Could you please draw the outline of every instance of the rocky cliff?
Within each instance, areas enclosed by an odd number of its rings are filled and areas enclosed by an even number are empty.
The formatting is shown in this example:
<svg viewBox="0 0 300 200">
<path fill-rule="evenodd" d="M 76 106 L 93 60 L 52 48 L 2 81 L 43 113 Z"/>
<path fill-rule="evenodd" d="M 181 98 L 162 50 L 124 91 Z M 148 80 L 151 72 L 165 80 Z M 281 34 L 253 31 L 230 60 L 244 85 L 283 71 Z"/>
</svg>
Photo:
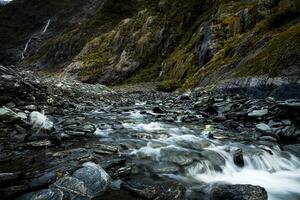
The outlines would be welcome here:
<svg viewBox="0 0 300 200">
<path fill-rule="evenodd" d="M 238 1 L 220 0 L 188 0 L 184 1 L 174 0 L 105 0 L 73 1 L 69 0 L 53 1 L 29 0 L 15 0 L 10 4 L 0 7 L 0 44 L 0 61 L 5 64 L 15 64 L 19 66 L 45 70 L 75 77 L 83 82 L 96 83 L 104 83 L 109 85 L 153 81 L 161 82 L 159 86 L 161 90 L 171 91 L 180 88 L 188 89 L 197 86 L 208 88 L 227 88 L 233 85 L 249 86 L 249 77 L 254 79 L 256 83 L 269 83 L 273 80 L 284 79 L 284 84 L 291 85 L 299 84 L 300 32 L 299 16 L 300 4 L 298 0 L 242 0 Z"/>
</svg>

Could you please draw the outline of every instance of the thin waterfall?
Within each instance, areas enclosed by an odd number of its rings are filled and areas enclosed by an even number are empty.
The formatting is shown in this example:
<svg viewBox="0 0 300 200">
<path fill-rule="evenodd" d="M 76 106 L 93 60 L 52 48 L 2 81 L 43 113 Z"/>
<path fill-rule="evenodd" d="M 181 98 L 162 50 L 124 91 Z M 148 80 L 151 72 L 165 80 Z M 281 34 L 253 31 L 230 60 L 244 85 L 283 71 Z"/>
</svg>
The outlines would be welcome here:
<svg viewBox="0 0 300 200">
<path fill-rule="evenodd" d="M 51 20 L 50 18 L 49 20 L 48 20 L 46 25 L 42 31 L 42 34 L 44 34 L 47 30 L 50 24 Z"/>
<path fill-rule="evenodd" d="M 26 58 L 25 57 L 25 54 L 27 50 L 32 39 L 31 37 L 27 42 L 24 48 L 22 55 L 22 59 Z"/>
</svg>

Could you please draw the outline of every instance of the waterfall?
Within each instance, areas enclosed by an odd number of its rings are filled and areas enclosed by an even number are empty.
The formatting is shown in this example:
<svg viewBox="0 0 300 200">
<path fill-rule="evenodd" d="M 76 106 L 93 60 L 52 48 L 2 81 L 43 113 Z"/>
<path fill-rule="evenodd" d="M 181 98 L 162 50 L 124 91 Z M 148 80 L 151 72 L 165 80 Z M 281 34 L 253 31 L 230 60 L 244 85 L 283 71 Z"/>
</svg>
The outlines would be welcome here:
<svg viewBox="0 0 300 200">
<path fill-rule="evenodd" d="M 46 25 L 42 31 L 42 34 L 44 34 L 47 30 L 50 24 L 51 20 L 50 18 L 49 20 L 48 20 Z"/>
<path fill-rule="evenodd" d="M 24 48 L 22 55 L 22 59 L 26 58 L 25 57 L 25 54 L 27 50 L 32 39 L 31 37 L 27 42 Z"/>
</svg>

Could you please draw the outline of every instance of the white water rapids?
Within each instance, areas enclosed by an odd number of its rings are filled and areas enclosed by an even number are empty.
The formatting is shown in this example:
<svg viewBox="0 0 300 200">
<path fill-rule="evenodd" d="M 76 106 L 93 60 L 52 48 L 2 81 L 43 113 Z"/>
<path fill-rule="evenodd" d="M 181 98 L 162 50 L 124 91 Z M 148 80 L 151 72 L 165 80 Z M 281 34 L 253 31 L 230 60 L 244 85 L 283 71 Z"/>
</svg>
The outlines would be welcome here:
<svg viewBox="0 0 300 200">
<path fill-rule="evenodd" d="M 231 184 L 249 184 L 262 186 L 268 191 L 268 200 L 278 200 L 282 199 L 291 200 L 300 200 L 300 159 L 290 153 L 283 151 L 274 143 L 270 143 L 266 144 L 262 143 L 253 144 L 253 142 L 235 141 L 226 138 L 222 131 L 213 126 L 197 124 L 185 124 L 179 121 L 168 123 L 159 121 L 150 115 L 141 115 L 139 109 L 132 111 L 128 111 L 127 114 L 111 114 L 95 111 L 93 114 L 108 121 L 115 120 L 121 121 L 124 128 L 121 132 L 113 130 L 109 127 L 97 129 L 96 134 L 107 139 L 117 143 L 126 143 L 131 146 L 130 151 L 132 156 L 136 158 L 137 163 L 147 161 L 146 168 L 152 168 L 151 172 L 159 166 L 163 166 L 157 175 L 178 180 L 189 187 L 192 185 L 192 189 L 205 185 L 208 187 L 215 183 L 223 182 Z M 237 149 L 243 149 L 244 167 L 239 167 L 234 164 L 233 157 L 233 152 Z M 214 134 L 215 139 L 209 139 L 206 135 L 210 132 Z M 145 104 L 139 103 L 136 107 L 146 106 Z"/>
<path fill-rule="evenodd" d="M 214 168 L 214 164 L 210 160 L 196 161 L 190 166 L 185 168 L 185 174 L 181 175 L 165 174 L 166 175 L 179 180 L 183 178 L 206 183 L 211 184 L 220 182 L 224 182 L 232 184 L 249 184 L 262 186 L 268 191 L 268 200 L 279 200 L 288 197 L 289 200 L 295 200 L 300 198 L 300 160 L 296 157 L 286 152 L 282 152 L 278 147 L 271 148 L 264 146 L 245 145 L 237 143 L 225 144 L 220 141 L 215 141 L 209 140 L 211 144 L 200 151 L 208 150 L 215 152 L 225 160 L 225 165 L 221 167 L 221 171 Z M 152 122 L 147 124 L 131 124 L 131 129 L 153 133 L 157 133 L 157 131 L 165 131 L 171 136 L 167 138 L 163 134 L 162 138 L 154 139 L 149 142 L 147 146 L 133 151 L 133 154 L 140 155 L 148 155 L 154 160 L 161 161 L 161 149 L 176 148 L 179 152 L 183 150 L 189 150 L 189 146 L 194 151 L 193 145 L 199 142 L 208 141 L 208 139 L 201 136 L 192 135 L 195 132 L 185 127 L 170 127 L 164 124 L 156 122 Z M 245 166 L 241 168 L 235 165 L 233 161 L 233 156 L 232 152 L 238 148 L 243 149 Z M 160 147 L 156 147 L 155 143 L 160 143 Z M 126 129 L 130 127 L 129 124 L 125 124 Z"/>
</svg>

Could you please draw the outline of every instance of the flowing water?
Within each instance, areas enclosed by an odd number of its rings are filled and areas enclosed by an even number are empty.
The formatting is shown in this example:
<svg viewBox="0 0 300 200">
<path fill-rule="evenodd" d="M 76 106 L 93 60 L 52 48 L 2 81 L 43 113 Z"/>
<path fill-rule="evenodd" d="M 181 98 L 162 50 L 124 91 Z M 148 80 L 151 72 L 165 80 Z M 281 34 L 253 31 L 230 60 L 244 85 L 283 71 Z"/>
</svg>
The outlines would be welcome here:
<svg viewBox="0 0 300 200">
<path fill-rule="evenodd" d="M 205 191 L 209 190 L 210 186 L 215 183 L 223 182 L 233 184 L 249 184 L 262 186 L 267 190 L 269 200 L 287 199 L 292 200 L 300 199 L 300 159 L 287 152 L 281 151 L 279 147 L 275 145 L 257 143 L 227 139 L 224 131 L 220 130 L 213 126 L 200 124 L 201 123 L 187 124 L 183 123 L 179 120 L 171 123 L 161 121 L 156 118 L 154 113 L 146 115 L 139 114 L 141 110 L 151 112 L 151 106 L 144 103 L 139 103 L 134 107 L 130 108 L 122 112 L 108 112 L 104 109 L 100 110 L 96 110 L 87 114 L 94 118 L 95 122 L 100 123 L 96 133 L 101 139 L 101 141 L 126 146 L 129 153 L 138 165 L 143 166 L 149 174 L 156 174 L 162 177 L 168 177 L 179 181 L 185 185 L 188 189 L 188 193 L 193 194 L 200 192 L 205 200 Z M 239 148 L 243 150 L 245 166 L 241 168 L 235 165 L 233 161 L 233 151 Z M 125 128 L 117 130 L 112 127 L 117 125 L 121 125 Z M 209 139 L 208 133 L 214 133 L 215 139 Z"/>
</svg>

